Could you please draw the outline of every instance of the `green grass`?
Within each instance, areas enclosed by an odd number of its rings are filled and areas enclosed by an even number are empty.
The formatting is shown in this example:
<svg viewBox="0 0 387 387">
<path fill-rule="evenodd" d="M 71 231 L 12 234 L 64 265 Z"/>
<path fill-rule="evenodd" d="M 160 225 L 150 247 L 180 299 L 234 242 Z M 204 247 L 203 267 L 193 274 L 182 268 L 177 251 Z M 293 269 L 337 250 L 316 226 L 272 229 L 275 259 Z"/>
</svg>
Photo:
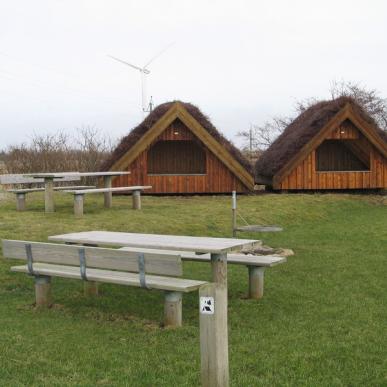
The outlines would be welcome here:
<svg viewBox="0 0 387 387">
<path fill-rule="evenodd" d="M 268 195 L 239 197 L 239 208 L 250 223 L 276 223 L 286 228 L 282 233 L 260 234 L 244 234 L 243 237 L 261 239 L 271 246 L 293 248 L 296 254 L 285 264 L 266 271 L 265 297 L 261 301 L 246 300 L 247 272 L 243 267 L 229 266 L 229 341 L 231 385 L 239 386 L 387 386 L 387 207 L 381 196 L 317 195 Z M 33 280 L 25 275 L 12 273 L 8 270 L 14 262 L 0 258 L 0 386 L 34 385 L 45 386 L 75 385 L 80 386 L 195 386 L 200 384 L 200 366 L 197 292 L 185 296 L 183 309 L 184 327 L 174 330 L 160 328 L 163 311 L 163 293 L 105 284 L 101 286 L 102 296 L 94 300 L 83 297 L 81 281 L 53 279 L 54 307 L 47 311 L 36 311 L 33 306 Z M 223 237 L 230 236 L 230 197 L 144 197 L 142 211 L 131 211 L 129 198 L 115 198 L 112 210 L 103 210 L 102 197 L 87 196 L 84 218 L 73 218 L 71 197 L 57 194 L 57 213 L 45 215 L 42 194 L 28 196 L 28 211 L 18 214 L 12 197 L 0 203 L 0 238 L 8 238 L 46 241 L 48 235 L 94 229 L 122 231 Z M 184 263 L 185 277 L 210 280 L 210 268 L 207 264 Z"/>
</svg>

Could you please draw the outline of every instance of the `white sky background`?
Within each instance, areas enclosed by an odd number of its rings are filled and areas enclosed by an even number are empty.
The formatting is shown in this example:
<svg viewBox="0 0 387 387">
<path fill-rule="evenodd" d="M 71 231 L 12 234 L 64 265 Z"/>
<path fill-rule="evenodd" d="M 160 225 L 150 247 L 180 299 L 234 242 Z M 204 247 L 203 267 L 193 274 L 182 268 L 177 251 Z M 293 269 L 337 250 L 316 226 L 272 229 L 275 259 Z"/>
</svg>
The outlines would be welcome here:
<svg viewBox="0 0 387 387">
<path fill-rule="evenodd" d="M 150 65 L 151 74 L 148 78 L 148 96 L 152 95 L 156 104 L 175 99 L 191 102 L 198 106 L 227 137 L 238 143 L 237 132 L 248 128 L 251 123 L 259 124 L 273 116 L 291 114 L 295 101 L 309 97 L 328 98 L 330 83 L 334 80 L 352 81 L 380 91 L 381 96 L 387 97 L 387 2 L 382 0 L 359 1 L 263 0 L 259 1 L 193 0 L 126 1 L 112 0 L 0 0 L 0 150 L 10 144 L 28 141 L 32 133 L 52 133 L 61 129 L 73 133 L 76 127 L 94 125 L 107 133 L 114 139 L 121 137 L 142 120 L 140 78 L 139 72 L 107 58 L 107 53 L 143 66 L 153 55 L 172 42 L 176 43 Z"/>
</svg>

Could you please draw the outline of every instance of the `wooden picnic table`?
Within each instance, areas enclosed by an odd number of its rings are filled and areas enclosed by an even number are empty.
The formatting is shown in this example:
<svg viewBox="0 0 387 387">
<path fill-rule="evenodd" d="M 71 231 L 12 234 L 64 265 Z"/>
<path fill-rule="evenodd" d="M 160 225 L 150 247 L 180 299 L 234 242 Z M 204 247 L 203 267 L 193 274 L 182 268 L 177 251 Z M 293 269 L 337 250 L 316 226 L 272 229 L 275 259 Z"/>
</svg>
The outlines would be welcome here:
<svg viewBox="0 0 387 387">
<path fill-rule="evenodd" d="M 202 253 L 210 253 L 211 258 L 212 278 L 214 284 L 204 287 L 199 292 L 200 298 L 215 300 L 215 311 L 212 316 L 201 312 L 200 317 L 201 330 L 200 335 L 202 378 L 203 385 L 220 386 L 228 386 L 229 382 L 228 351 L 227 306 L 227 253 L 234 250 L 251 247 L 258 241 L 245 239 L 227 238 L 199 237 L 132 233 L 101 231 L 88 231 L 51 236 L 47 239 L 52 241 L 76 244 L 147 248 L 164 250 L 191 251 Z"/>
<path fill-rule="evenodd" d="M 45 212 L 53 212 L 55 211 L 53 183 L 54 179 L 59 179 L 64 178 L 69 176 L 86 177 L 102 177 L 104 181 L 104 188 L 111 188 L 112 184 L 112 178 L 115 176 L 120 176 L 130 174 L 130 172 L 118 171 L 113 172 L 107 171 L 109 172 L 66 172 L 44 173 L 31 173 L 23 175 L 37 179 L 44 179 L 45 193 Z M 110 208 L 112 200 L 112 192 L 105 192 L 104 195 L 105 206 Z"/>
</svg>

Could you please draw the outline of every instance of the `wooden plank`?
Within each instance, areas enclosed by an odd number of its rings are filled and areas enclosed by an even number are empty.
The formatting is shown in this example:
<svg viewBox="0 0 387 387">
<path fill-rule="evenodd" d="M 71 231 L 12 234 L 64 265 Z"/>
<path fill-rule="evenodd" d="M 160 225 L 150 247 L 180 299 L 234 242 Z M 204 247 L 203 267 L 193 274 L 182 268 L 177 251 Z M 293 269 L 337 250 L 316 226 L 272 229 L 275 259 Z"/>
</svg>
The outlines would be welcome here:
<svg viewBox="0 0 387 387">
<path fill-rule="evenodd" d="M 77 195 L 78 194 L 101 193 L 112 192 L 127 192 L 143 190 L 153 188 L 150 186 L 132 186 L 128 187 L 124 187 L 106 188 L 86 189 L 82 190 L 64 190 L 64 192 L 73 194 Z"/>
<path fill-rule="evenodd" d="M 44 183 L 44 179 L 42 178 L 36 179 L 38 178 L 28 177 L 24 174 L 6 174 L 4 175 L 0 175 L 0 184 L 33 184 Z M 75 175 L 70 175 L 62 178 L 58 178 L 54 179 L 55 182 L 59 181 L 63 182 L 74 181 L 80 181 L 82 177 Z"/>
<path fill-rule="evenodd" d="M 181 236 L 169 235 L 147 234 L 101 231 L 87 231 L 85 232 L 73 233 L 51 236 L 48 239 L 52 241 L 61 242 L 69 242 L 83 244 L 110 245 L 124 247 L 124 246 L 167 250 L 177 250 L 202 252 L 219 253 L 245 248 L 253 247 L 257 240 L 230 238 L 219 238 L 201 237 Z"/>
<path fill-rule="evenodd" d="M 8 192 L 17 194 L 28 193 L 36 192 L 40 192 L 44 191 L 44 188 L 28 188 L 24 189 L 10 189 L 6 191 Z"/>
<path fill-rule="evenodd" d="M 25 244 L 31 244 L 32 251 L 34 262 L 38 262 L 73 265 L 79 265 L 79 246 L 66 245 L 46 243 L 9 240 L 3 240 L 3 256 L 7 258 L 26 260 Z M 123 250 L 115 249 L 92 247 L 83 247 L 85 250 L 87 266 L 94 268 L 138 272 L 138 254 Z M 144 253 L 145 263 L 145 269 L 147 273 L 176 276 L 182 276 L 182 268 L 180 255 L 158 252 L 160 253 Z"/>
<path fill-rule="evenodd" d="M 148 288 L 171 291 L 187 292 L 196 290 L 208 282 L 202 281 L 152 275 L 146 275 L 146 283 Z M 98 282 L 109 283 L 137 287 L 141 287 L 138 273 L 133 273 L 96 269 L 87 269 L 86 273 L 88 280 Z M 34 272 L 40 275 L 59 277 L 74 279 L 82 279 L 79 268 L 80 267 L 37 263 L 34 266 Z M 27 265 L 11 267 L 11 271 L 16 272 L 28 273 L 28 269 Z"/>
<path fill-rule="evenodd" d="M 284 263 L 287 261 L 286 257 L 271 255 L 262 256 L 241 254 L 231 253 L 227 253 L 227 264 L 235 264 L 247 266 L 253 266 L 272 267 L 279 264 Z M 195 252 L 186 251 L 160 250 L 141 248 L 127 247 L 123 247 L 119 249 L 133 252 L 151 253 L 162 252 L 168 252 L 169 254 L 173 254 L 180 253 L 182 261 L 210 262 L 210 253 L 202 254 L 195 254 Z"/>
</svg>

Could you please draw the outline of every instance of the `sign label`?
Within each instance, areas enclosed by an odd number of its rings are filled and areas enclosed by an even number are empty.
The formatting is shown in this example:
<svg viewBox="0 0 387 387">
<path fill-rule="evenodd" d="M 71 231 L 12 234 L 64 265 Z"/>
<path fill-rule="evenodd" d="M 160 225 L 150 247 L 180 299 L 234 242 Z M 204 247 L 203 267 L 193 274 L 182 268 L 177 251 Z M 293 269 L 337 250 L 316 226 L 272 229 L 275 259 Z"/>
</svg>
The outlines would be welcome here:
<svg viewBox="0 0 387 387">
<path fill-rule="evenodd" d="M 212 297 L 200 297 L 200 313 L 203 314 L 207 314 L 211 315 L 214 314 L 215 307 L 214 298 Z"/>
</svg>

